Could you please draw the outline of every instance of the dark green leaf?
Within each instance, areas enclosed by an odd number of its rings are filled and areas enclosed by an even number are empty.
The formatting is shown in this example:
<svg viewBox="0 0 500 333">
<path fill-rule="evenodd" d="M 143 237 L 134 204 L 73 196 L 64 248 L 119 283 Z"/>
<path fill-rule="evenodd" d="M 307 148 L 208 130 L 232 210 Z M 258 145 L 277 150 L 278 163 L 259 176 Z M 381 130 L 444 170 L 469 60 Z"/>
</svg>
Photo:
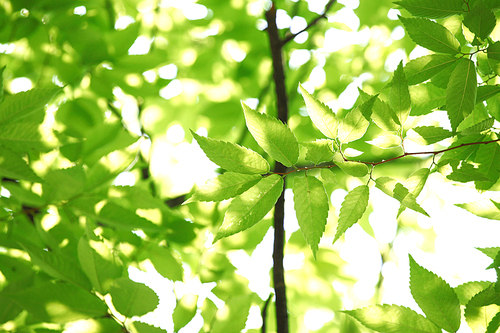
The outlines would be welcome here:
<svg viewBox="0 0 500 333">
<path fill-rule="evenodd" d="M 463 2 L 460 0 L 443 0 L 439 1 L 427 0 L 404 0 L 395 2 L 395 4 L 399 5 L 410 12 L 412 15 L 417 16 L 424 17 L 432 19 L 436 19 L 445 18 L 454 15 L 461 15 L 464 11 L 462 8 Z"/>
<path fill-rule="evenodd" d="M 456 62 L 457 59 L 454 56 L 445 54 L 432 54 L 424 56 L 411 60 L 406 64 L 404 68 L 407 81 L 410 86 L 423 82 L 428 80 L 441 71 Z M 413 95 L 412 97 L 412 103 L 413 101 Z"/>
<path fill-rule="evenodd" d="M 489 179 L 484 175 L 476 168 L 472 164 L 466 163 L 462 163 L 459 168 L 453 167 L 453 171 L 445 177 L 451 180 L 460 182 L 464 182 L 464 183 L 472 181 L 489 181 Z"/>
<path fill-rule="evenodd" d="M 451 75 L 446 92 L 446 103 L 448 116 L 450 120 L 452 129 L 456 130 L 458 126 L 473 109 L 476 102 L 477 80 L 475 66 L 471 60 L 463 58 L 458 63 Z"/>
<path fill-rule="evenodd" d="M 440 127 L 430 126 L 421 126 L 419 127 L 414 127 L 412 130 L 416 132 L 420 136 L 421 140 L 416 140 L 412 139 L 412 140 L 422 144 L 427 145 L 433 144 L 453 136 L 453 133 L 445 129 Z"/>
<path fill-rule="evenodd" d="M 500 85 L 480 85 L 482 86 L 478 86 L 477 91 L 476 103 L 479 103 L 484 101 L 500 93 Z"/>
<path fill-rule="evenodd" d="M 495 289 L 495 284 L 491 284 L 491 285 L 474 295 L 467 304 L 467 307 L 481 307 L 493 304 L 500 305 L 500 294 Z"/>
<path fill-rule="evenodd" d="M 489 46 L 487 50 L 487 54 L 489 63 L 495 73 L 498 75 L 500 74 L 500 42 L 494 42 L 489 45 Z"/>
<path fill-rule="evenodd" d="M 5 99 L 0 105 L 0 124 L 5 125 L 5 124 L 20 120 L 30 115 L 35 112 L 40 110 L 51 100 L 53 96 L 61 90 L 59 87 L 54 89 L 33 89 L 29 91 L 16 94 Z"/>
<path fill-rule="evenodd" d="M 488 37 L 495 27 L 496 23 L 496 19 L 494 13 L 484 5 L 482 1 L 477 1 L 471 9 L 465 16 L 463 22 L 464 26 L 465 26 L 479 38 L 483 40 Z"/>
</svg>

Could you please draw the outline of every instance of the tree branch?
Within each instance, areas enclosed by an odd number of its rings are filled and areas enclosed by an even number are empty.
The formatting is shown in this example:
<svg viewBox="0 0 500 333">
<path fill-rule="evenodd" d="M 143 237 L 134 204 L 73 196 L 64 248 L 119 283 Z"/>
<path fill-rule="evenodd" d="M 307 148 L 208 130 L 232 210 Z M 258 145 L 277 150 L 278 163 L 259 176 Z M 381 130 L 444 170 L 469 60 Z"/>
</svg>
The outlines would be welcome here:
<svg viewBox="0 0 500 333">
<path fill-rule="evenodd" d="M 326 14 L 331 7 L 336 3 L 336 0 L 330 0 L 325 7 L 324 13 L 317 17 L 308 24 L 305 28 L 298 32 L 294 34 L 288 33 L 282 41 L 282 46 L 284 45 L 293 39 L 298 35 L 307 30 L 313 26 L 317 24 L 318 21 L 324 18 L 326 18 Z"/>
<path fill-rule="evenodd" d="M 284 192 L 286 185 L 284 182 L 284 188 L 275 206 L 274 217 L 274 239 L 273 262 L 273 279 L 276 298 L 275 305 L 276 311 L 277 333 L 288 333 L 288 316 L 286 296 L 286 288 L 284 276 L 283 258 L 284 256 Z M 288 107 L 283 64 L 282 53 L 282 48 L 283 44 L 279 36 L 276 21 L 276 9 L 273 2 L 270 9 L 266 14 L 266 18 L 268 26 L 267 31 L 269 37 L 273 68 L 273 76 L 277 101 L 278 119 L 285 123 L 288 121 Z M 286 167 L 277 161 L 274 170 L 275 173 L 281 173 L 286 172 Z"/>
</svg>

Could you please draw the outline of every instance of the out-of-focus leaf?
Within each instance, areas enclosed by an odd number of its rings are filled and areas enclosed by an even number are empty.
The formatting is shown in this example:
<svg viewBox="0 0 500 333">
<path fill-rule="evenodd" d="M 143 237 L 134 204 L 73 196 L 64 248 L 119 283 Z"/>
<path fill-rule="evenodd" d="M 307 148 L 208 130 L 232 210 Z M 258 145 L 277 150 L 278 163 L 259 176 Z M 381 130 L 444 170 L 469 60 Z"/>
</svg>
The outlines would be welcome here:
<svg viewBox="0 0 500 333">
<path fill-rule="evenodd" d="M 121 314 L 127 317 L 140 316 L 152 311 L 157 307 L 159 300 L 155 292 L 145 285 L 141 283 L 134 282 L 128 278 L 120 278 L 115 280 L 110 290 L 110 294 L 114 306 Z"/>
</svg>

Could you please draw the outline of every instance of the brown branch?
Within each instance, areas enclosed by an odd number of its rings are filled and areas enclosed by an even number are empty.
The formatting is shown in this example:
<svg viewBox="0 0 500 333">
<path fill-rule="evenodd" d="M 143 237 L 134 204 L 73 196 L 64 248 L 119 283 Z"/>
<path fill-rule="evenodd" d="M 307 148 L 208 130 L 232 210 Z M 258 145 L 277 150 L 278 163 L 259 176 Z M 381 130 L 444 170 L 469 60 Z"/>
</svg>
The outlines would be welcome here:
<svg viewBox="0 0 500 333">
<path fill-rule="evenodd" d="M 277 333 L 288 333 L 288 315 L 284 274 L 283 260 L 284 256 L 284 241 L 285 237 L 284 228 L 284 191 L 287 185 L 284 183 L 283 190 L 275 205 L 274 216 L 274 238 L 273 261 L 273 280 L 276 298 L 275 302 L 277 329 Z M 275 90 L 277 102 L 278 119 L 285 123 L 288 121 L 288 108 L 282 53 L 282 48 L 283 44 L 279 36 L 276 21 L 276 8 L 273 2 L 270 10 L 265 14 L 268 25 L 267 32 L 269 37 L 273 68 L 273 77 L 275 85 Z M 274 170 L 275 173 L 281 173 L 286 172 L 286 167 L 277 161 Z"/>
<path fill-rule="evenodd" d="M 336 3 L 336 0 L 330 0 L 325 7 L 324 13 L 317 17 L 308 24 L 305 28 L 294 34 L 288 33 L 282 41 L 282 45 L 284 45 L 293 39 L 298 35 L 304 32 L 313 26 L 317 24 L 318 21 L 324 18 L 326 18 L 326 14 L 331 7 Z"/>
<path fill-rule="evenodd" d="M 374 162 L 349 160 L 344 157 L 344 161 L 349 162 L 354 162 L 361 163 L 374 166 L 394 161 L 408 156 L 423 155 L 437 155 L 442 153 L 460 148 L 467 146 L 493 143 L 500 142 L 500 139 L 496 139 L 494 140 L 478 142 L 464 143 L 457 146 L 451 147 L 436 151 L 416 152 L 405 152 L 404 154 L 385 160 Z M 295 169 L 281 173 L 271 172 L 274 173 L 285 176 L 294 172 L 312 170 L 310 169 L 327 168 L 335 167 L 335 163 L 330 165 L 321 165 L 309 167 L 304 167 Z"/>
</svg>

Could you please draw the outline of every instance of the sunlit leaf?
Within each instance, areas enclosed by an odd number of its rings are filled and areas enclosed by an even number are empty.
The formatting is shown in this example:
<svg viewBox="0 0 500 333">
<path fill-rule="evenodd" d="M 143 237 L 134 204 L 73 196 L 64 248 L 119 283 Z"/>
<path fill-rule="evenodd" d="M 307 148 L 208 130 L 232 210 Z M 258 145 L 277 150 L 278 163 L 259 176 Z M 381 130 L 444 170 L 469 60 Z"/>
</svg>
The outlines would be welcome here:
<svg viewBox="0 0 500 333">
<path fill-rule="evenodd" d="M 11 150 L 0 146 L 0 175 L 8 178 L 15 179 L 19 179 L 31 181 L 36 182 L 42 182 L 38 175 L 34 172 L 22 157 L 22 155 Z"/>
<path fill-rule="evenodd" d="M 497 75 L 500 73 L 500 42 L 492 42 L 487 49 L 487 55 L 489 63 L 493 70 Z"/>
<path fill-rule="evenodd" d="M 482 85 L 477 87 L 477 92 L 476 103 L 479 103 L 484 101 L 500 93 L 500 85 Z"/>
<path fill-rule="evenodd" d="M 386 149 L 398 147 L 401 145 L 401 139 L 399 136 L 390 134 L 388 135 L 384 135 L 378 136 L 374 139 L 366 142 L 370 144 L 383 149 Z"/>
<path fill-rule="evenodd" d="M 479 171 L 479 169 L 474 167 L 471 163 L 462 163 L 459 168 L 453 167 L 453 171 L 445 177 L 451 180 L 460 182 L 481 181 L 489 181 L 489 179 Z"/>
<path fill-rule="evenodd" d="M 351 161 L 346 162 L 344 161 L 335 161 L 335 164 L 343 171 L 347 174 L 354 177 L 363 177 L 367 175 L 369 171 L 369 169 L 367 165 L 363 163 Z"/>
<path fill-rule="evenodd" d="M 245 295 L 239 295 L 231 298 L 225 303 L 223 308 L 218 311 L 214 319 L 214 323 L 210 331 L 212 333 L 240 332 L 244 328 L 252 303 L 252 299 L 254 298 L 254 294 L 249 294 Z"/>
<path fill-rule="evenodd" d="M 339 122 L 337 118 L 335 113 L 326 105 L 319 101 L 305 90 L 300 84 L 299 87 L 307 107 L 308 113 L 312 121 L 317 128 L 326 136 L 333 139 L 337 137 L 337 129 Z"/>
<path fill-rule="evenodd" d="M 247 126 L 250 132 L 259 145 L 261 147 L 273 158 L 277 161 L 288 167 L 290 167 L 297 162 L 299 155 L 299 146 L 296 137 L 288 127 L 279 120 L 266 114 L 262 114 L 248 107 L 246 104 L 242 103 Z"/>
<path fill-rule="evenodd" d="M 476 102 L 477 80 L 474 62 L 468 59 L 461 59 L 452 73 L 446 92 L 446 104 L 448 116 L 453 130 L 456 130 L 458 126 L 473 109 Z"/>
<path fill-rule="evenodd" d="M 476 201 L 460 204 L 456 204 L 456 206 L 460 207 L 478 216 L 490 219 L 496 220 L 500 220 L 500 211 L 494 204 L 490 199 L 481 199 Z"/>
<path fill-rule="evenodd" d="M 331 169 L 322 168 L 320 172 L 321 176 L 324 182 L 329 183 L 336 184 L 338 183 L 336 177 L 334 173 Z"/>
<path fill-rule="evenodd" d="M 413 297 L 426 316 L 435 324 L 439 327 L 449 332 L 456 332 L 460 326 L 461 315 L 460 304 L 458 298 L 453 289 L 443 279 L 419 265 L 416 262 L 410 254 L 409 258 L 410 264 L 410 289 Z"/>
<path fill-rule="evenodd" d="M 306 175 L 305 177 L 295 177 L 293 186 L 294 200 L 294 205 L 300 229 L 311 249 L 315 258 L 320 239 L 324 231 L 327 220 L 329 206 L 328 202 L 328 198 L 322 182 L 315 177 Z"/>
<path fill-rule="evenodd" d="M 404 206 L 422 214 L 426 216 L 429 216 L 425 210 L 417 203 L 415 197 L 409 190 L 396 180 L 386 176 L 382 176 L 375 180 L 376 186 L 378 188 L 388 195 L 394 198 L 400 202 Z"/>
<path fill-rule="evenodd" d="M 318 164 L 322 162 L 332 161 L 335 151 L 338 149 L 334 141 L 326 139 L 321 139 L 316 141 L 306 142 L 302 142 L 301 145 L 307 148 L 307 152 L 305 158 L 314 164 Z"/>
<path fill-rule="evenodd" d="M 424 56 L 411 60 L 405 65 L 404 69 L 406 78 L 409 86 L 414 85 L 428 80 L 432 77 L 440 72 L 445 68 L 455 63 L 457 59 L 454 56 L 445 54 L 432 54 Z M 413 95 L 412 100 L 413 102 Z"/>
<path fill-rule="evenodd" d="M 371 118 L 375 123 L 379 127 L 384 130 L 389 131 L 396 131 L 400 128 L 400 124 L 397 116 L 393 110 L 389 106 L 386 102 L 382 101 L 378 98 L 376 98 L 373 105 L 372 111 Z M 359 90 L 361 98 L 364 102 L 368 102 L 370 98 L 374 97 L 366 93 L 361 90 Z"/>
<path fill-rule="evenodd" d="M 484 189 L 485 190 L 492 186 L 492 183 L 496 182 L 500 176 L 500 145 L 497 143 L 493 143 L 491 144 L 481 145 L 478 149 L 474 162 L 479 163 L 478 170 L 488 178 L 491 182 L 482 182 L 476 183 L 476 188 Z"/>
<path fill-rule="evenodd" d="M 434 126 L 418 126 L 411 129 L 418 134 L 418 137 L 411 137 L 411 140 L 424 145 L 428 145 L 436 143 L 453 136 L 453 133 L 443 128 Z"/>
<path fill-rule="evenodd" d="M 53 96 L 61 90 L 60 88 L 48 89 L 37 89 L 39 88 L 23 92 L 13 95 L 5 99 L 0 105 L 0 124 L 5 125 L 5 124 L 20 120 L 40 110 L 51 100 Z"/>
<path fill-rule="evenodd" d="M 496 19 L 494 13 L 484 5 L 482 1 L 476 1 L 476 2 L 468 13 L 466 13 L 463 22 L 464 25 L 480 39 L 486 39 L 494 29 L 496 24 Z"/>
<path fill-rule="evenodd" d="M 114 306 L 118 312 L 127 317 L 140 316 L 152 311 L 157 307 L 159 300 L 155 292 L 144 284 L 136 282 L 124 277 L 115 280 L 110 290 L 110 295 Z"/>
<path fill-rule="evenodd" d="M 470 281 L 472 282 L 467 282 L 460 285 L 454 288 L 456 294 L 459 299 L 461 305 L 466 305 L 470 300 L 474 296 L 491 285 L 493 282 L 485 281 Z"/>
<path fill-rule="evenodd" d="M 469 327 L 473 333 L 484 333 L 487 329 L 490 322 L 500 311 L 500 306 L 494 304 L 483 307 L 466 306 L 464 314 L 465 314 L 465 318 Z"/>
<path fill-rule="evenodd" d="M 395 113 L 398 118 L 400 124 L 404 124 L 409 114 L 411 105 L 409 89 L 408 88 L 408 84 L 406 80 L 402 61 L 401 61 L 398 66 L 394 74 L 389 94 L 389 105 Z"/>
<path fill-rule="evenodd" d="M 410 192 L 414 198 L 417 198 L 424 186 L 429 176 L 430 170 L 426 168 L 422 168 L 412 173 L 404 183 L 404 185 Z M 398 217 L 406 208 L 405 204 L 401 204 L 397 214 Z"/>
<path fill-rule="evenodd" d="M 369 122 L 364 116 L 361 112 L 359 107 L 358 107 L 351 110 L 342 120 L 339 126 L 338 131 L 338 136 L 339 140 L 343 143 L 347 143 L 361 138 L 365 133 L 369 125 Z"/>
<path fill-rule="evenodd" d="M 266 214 L 272 209 L 281 194 L 283 190 L 283 179 L 278 175 L 274 174 L 264 178 L 251 188 L 242 194 L 234 198 L 225 214 L 224 220 L 222 225 L 219 229 L 215 238 L 214 242 L 220 239 L 234 234 L 249 228 L 263 219 Z"/>
<path fill-rule="evenodd" d="M 269 172 L 270 168 L 268 162 L 261 156 L 257 153 L 249 149 L 230 142 L 222 141 L 200 136 L 192 131 L 192 134 L 209 159 L 213 162 L 226 170 L 238 173 L 251 174 L 263 174 Z"/>
<path fill-rule="evenodd" d="M 412 105 L 410 115 L 415 116 L 424 115 L 429 113 L 438 108 L 442 107 L 446 102 L 446 90 L 438 87 L 431 83 L 425 83 L 409 87 Z"/>
<path fill-rule="evenodd" d="M 340 211 L 337 228 L 334 240 L 334 243 L 344 234 L 346 230 L 356 223 L 363 215 L 368 205 L 369 193 L 369 187 L 366 185 L 360 185 L 349 192 L 346 196 L 342 204 Z"/>
<path fill-rule="evenodd" d="M 435 19 L 445 18 L 454 15 L 461 15 L 464 11 L 462 7 L 463 3 L 461 0 L 444 0 L 440 1 L 426 0 L 404 0 L 395 2 L 397 4 L 409 11 L 412 15 L 417 16 Z"/>
</svg>

